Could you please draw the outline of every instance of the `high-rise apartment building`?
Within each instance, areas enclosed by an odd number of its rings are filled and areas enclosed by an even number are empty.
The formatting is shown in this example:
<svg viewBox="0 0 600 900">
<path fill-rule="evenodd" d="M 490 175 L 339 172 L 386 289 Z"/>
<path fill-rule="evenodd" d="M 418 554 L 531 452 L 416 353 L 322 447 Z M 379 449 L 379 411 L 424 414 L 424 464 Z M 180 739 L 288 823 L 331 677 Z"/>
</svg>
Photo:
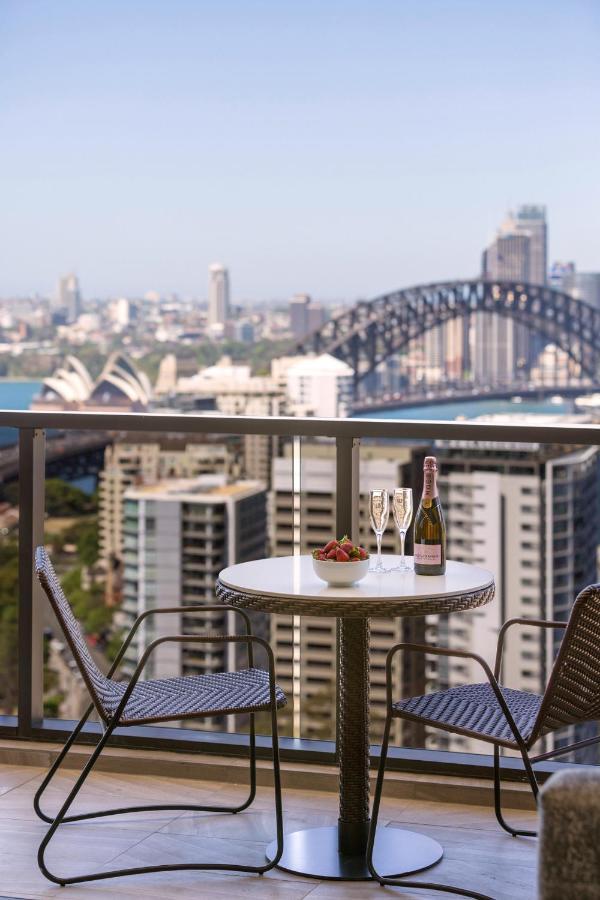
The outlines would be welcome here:
<svg viewBox="0 0 600 900">
<path fill-rule="evenodd" d="M 223 358 L 217 365 L 209 367 L 189 378 L 180 379 L 177 383 L 178 403 L 186 396 L 210 402 L 213 408 L 226 415 L 276 416 L 288 414 L 288 403 L 284 385 L 274 377 L 252 376 L 249 365 L 232 365 L 230 358 Z M 269 485 L 271 476 L 271 460 L 280 444 L 280 438 L 272 435 L 249 434 L 242 436 L 243 452 L 243 470 L 246 477 L 257 479 Z"/>
<path fill-rule="evenodd" d="M 124 494 L 128 488 L 137 485 L 152 485 L 166 478 L 192 478 L 208 474 L 224 475 L 230 479 L 236 476 L 239 469 L 239 451 L 233 443 L 211 442 L 196 443 L 178 439 L 166 440 L 163 436 L 159 439 L 120 441 L 108 446 L 105 451 L 104 466 L 99 477 L 99 542 L 100 556 L 106 571 L 106 601 L 109 606 L 120 602 L 122 581 L 123 543 L 123 512 Z"/>
<path fill-rule="evenodd" d="M 224 326 L 230 315 L 230 293 L 229 274 L 227 268 L 218 262 L 209 266 L 208 305 L 208 320 L 209 326 Z"/>
<path fill-rule="evenodd" d="M 600 520 L 600 453 L 596 447 L 569 452 L 562 448 L 528 444 L 492 445 L 484 448 L 468 442 L 454 443 L 434 448 L 440 465 L 439 486 L 447 524 L 447 552 L 450 559 L 482 566 L 495 573 L 496 595 L 493 604 L 463 613 L 429 618 L 427 627 L 438 644 L 476 652 L 493 663 L 498 630 L 504 620 L 514 617 L 566 621 L 579 589 L 597 580 L 597 555 Z M 542 694 L 560 636 L 525 627 L 512 631 L 506 643 L 502 679 L 506 686 Z M 466 659 L 431 660 L 427 673 L 429 691 L 482 680 L 476 664 Z M 469 738 L 434 730 L 427 735 L 427 747 L 466 751 L 482 750 L 482 745 Z M 589 729 L 579 727 L 575 739 L 589 736 Z"/>
<path fill-rule="evenodd" d="M 354 370 L 345 362 L 329 354 L 322 354 L 318 356 L 306 356 L 291 362 L 284 374 L 289 399 L 299 412 L 320 417 L 335 417 L 347 415 L 353 397 L 354 381 Z"/>
<path fill-rule="evenodd" d="M 384 664 L 386 652 L 393 643 L 404 640 L 426 641 L 480 654 L 493 664 L 499 628 L 508 617 L 566 620 L 579 589 L 597 580 L 597 549 L 600 526 L 600 450 L 588 447 L 570 452 L 563 448 L 523 444 L 481 446 L 469 442 L 438 444 L 433 450 L 440 464 L 439 485 L 447 524 L 448 558 L 489 569 L 496 577 L 496 597 L 488 606 L 447 616 L 430 616 L 425 620 L 371 620 L 371 675 L 373 736 L 379 733 L 385 698 Z M 303 737 L 332 737 L 336 680 L 335 623 L 326 619 L 276 616 L 271 619 L 271 637 L 278 664 L 278 677 L 291 701 L 281 715 L 285 730 L 290 732 L 294 721 Z M 309 552 L 332 536 L 335 530 L 335 455 L 330 443 L 302 444 L 300 472 L 300 500 L 294 508 L 292 455 L 288 447 L 284 456 L 274 460 L 270 518 L 272 553 L 278 555 Z M 373 551 L 374 540 L 368 525 L 368 491 L 374 487 L 413 486 L 417 506 L 422 484 L 422 459 L 428 450 L 365 442 L 361 447 L 361 541 Z M 511 632 L 506 645 L 503 682 L 508 686 L 542 694 L 560 637 L 526 627 Z M 407 655 L 395 677 L 396 696 L 422 693 L 481 681 L 481 673 L 471 660 Z M 395 723 L 394 740 L 407 745 L 477 753 L 484 748 L 475 740 L 433 729 L 407 730 L 406 724 Z M 391 521 L 384 536 L 384 552 L 398 552 L 398 536 Z M 583 739 L 593 733 L 593 726 L 579 727 L 571 739 Z"/>
<path fill-rule="evenodd" d="M 277 661 L 278 680 L 288 695 L 288 706 L 279 713 L 284 733 L 292 733 L 294 720 L 303 738 L 332 738 L 335 729 L 336 655 L 336 621 L 328 618 L 303 617 L 295 622 L 290 616 L 271 616 L 271 641 Z M 335 533 L 335 447 L 330 443 L 311 443 L 303 440 L 300 466 L 301 506 L 294 512 L 293 476 L 291 447 L 287 445 L 283 456 L 273 460 L 270 524 L 272 555 L 279 556 L 310 552 L 330 539 Z M 360 469 L 361 487 L 360 541 L 374 550 L 374 535 L 369 531 L 368 499 L 370 489 L 382 487 L 420 485 L 424 453 L 415 448 L 379 445 L 366 442 L 362 445 Z M 371 714 L 374 739 L 380 736 L 385 708 L 385 656 L 390 647 L 399 640 L 422 640 L 424 635 L 422 619 L 372 619 L 371 624 Z M 395 689 L 422 693 L 424 686 L 424 662 L 415 654 L 407 656 L 395 677 Z M 398 720 L 394 724 L 394 739 L 409 745 L 421 745 L 423 740 L 422 727 Z M 399 552 L 399 536 L 392 525 L 385 534 L 383 544 L 385 552 Z"/>
<path fill-rule="evenodd" d="M 150 486 L 131 487 L 125 492 L 123 513 L 124 565 L 123 601 L 118 616 L 124 626 L 130 628 L 137 616 L 146 610 L 154 608 L 216 603 L 214 589 L 219 572 L 228 565 L 266 556 L 266 493 L 261 484 L 249 480 L 226 484 L 226 477 L 212 475 L 193 479 L 170 480 Z M 245 664 L 245 645 L 176 643 L 165 642 L 150 658 L 146 677 L 155 678 L 216 673 Z M 157 638 L 171 634 L 241 633 L 235 613 L 218 611 L 197 613 L 167 613 L 146 619 L 124 657 L 123 671 L 131 672 L 148 644 Z M 209 718 L 202 727 L 208 730 L 236 729 L 233 722 Z"/>
</svg>

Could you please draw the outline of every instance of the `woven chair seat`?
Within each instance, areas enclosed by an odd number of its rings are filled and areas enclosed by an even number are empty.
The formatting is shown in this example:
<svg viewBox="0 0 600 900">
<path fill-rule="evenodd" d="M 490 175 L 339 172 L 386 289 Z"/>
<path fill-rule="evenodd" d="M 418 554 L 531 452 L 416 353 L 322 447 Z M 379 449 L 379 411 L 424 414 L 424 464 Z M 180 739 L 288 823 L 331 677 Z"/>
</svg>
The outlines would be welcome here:
<svg viewBox="0 0 600 900">
<path fill-rule="evenodd" d="M 119 722 L 130 724 L 143 724 L 182 718 L 255 712 L 270 709 L 269 676 L 267 671 L 255 668 L 231 672 L 141 681 L 134 688 Z M 105 692 L 101 702 L 108 719 L 114 715 L 127 686 L 127 682 L 109 682 L 114 689 L 108 697 Z M 286 704 L 286 696 L 276 684 L 276 701 L 278 709 Z"/>
<path fill-rule="evenodd" d="M 473 737 L 512 747 L 517 747 L 512 731 L 490 685 L 486 683 L 467 685 L 399 701 L 392 705 L 392 715 L 413 719 L 418 719 L 452 732 L 463 733 Z M 525 742 L 531 737 L 543 697 L 537 694 L 501 687 L 502 693 L 512 716 Z"/>
</svg>

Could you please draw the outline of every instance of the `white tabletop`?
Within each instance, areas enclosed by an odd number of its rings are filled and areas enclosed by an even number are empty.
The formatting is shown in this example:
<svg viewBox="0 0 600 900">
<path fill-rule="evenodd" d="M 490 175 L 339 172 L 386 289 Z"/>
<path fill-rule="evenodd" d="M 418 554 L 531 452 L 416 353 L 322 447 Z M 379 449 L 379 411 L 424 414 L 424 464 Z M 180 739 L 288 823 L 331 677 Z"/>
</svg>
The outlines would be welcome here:
<svg viewBox="0 0 600 900">
<path fill-rule="evenodd" d="M 225 568 L 220 574 L 219 579 L 222 584 L 235 591 L 267 597 L 283 597 L 301 600 L 329 599 L 401 601 L 452 597 L 485 589 L 494 583 L 494 575 L 487 570 L 460 562 L 447 561 L 445 574 L 438 576 L 417 575 L 412 571 L 405 573 L 368 574 L 362 581 L 350 586 L 329 586 L 314 574 L 311 556 L 269 558 L 242 563 Z M 387 569 L 399 565 L 400 556 L 383 555 L 383 564 Z M 413 562 L 412 557 L 406 557 L 407 562 L 412 568 Z"/>
</svg>

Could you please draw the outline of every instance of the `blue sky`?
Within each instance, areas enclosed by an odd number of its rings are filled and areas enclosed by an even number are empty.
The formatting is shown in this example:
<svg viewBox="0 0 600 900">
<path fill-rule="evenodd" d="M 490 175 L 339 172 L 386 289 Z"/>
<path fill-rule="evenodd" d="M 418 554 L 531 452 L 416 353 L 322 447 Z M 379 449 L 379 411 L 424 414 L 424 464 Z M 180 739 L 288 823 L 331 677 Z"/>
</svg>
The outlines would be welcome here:
<svg viewBox="0 0 600 900">
<path fill-rule="evenodd" d="M 600 4 L 595 0 L 477 0 L 282 0 L 161 0 L 0 0 L 0 296 L 52 291 L 59 273 L 75 269 L 86 296 L 139 295 L 150 289 L 205 296 L 208 263 L 219 260 L 230 266 L 234 300 L 284 298 L 300 290 L 325 298 L 368 297 L 409 284 L 478 274 L 481 251 L 510 206 L 536 201 L 548 204 L 551 258 L 574 259 L 582 270 L 600 270 Z"/>
</svg>

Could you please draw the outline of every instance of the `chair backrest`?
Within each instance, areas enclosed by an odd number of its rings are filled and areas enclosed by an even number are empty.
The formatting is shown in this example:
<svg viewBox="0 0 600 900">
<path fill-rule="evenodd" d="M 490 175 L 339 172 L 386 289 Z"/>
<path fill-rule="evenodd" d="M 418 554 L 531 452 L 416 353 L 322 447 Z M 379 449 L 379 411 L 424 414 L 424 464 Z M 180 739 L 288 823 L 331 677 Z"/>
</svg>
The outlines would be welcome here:
<svg viewBox="0 0 600 900">
<path fill-rule="evenodd" d="M 538 736 L 568 725 L 589 721 L 600 720 L 600 584 L 593 584 L 582 590 L 575 601 L 559 651 L 553 666 L 532 736 Z"/>
<path fill-rule="evenodd" d="M 49 600 L 96 708 L 102 717 L 106 718 L 104 702 L 115 696 L 115 686 L 99 669 L 93 659 L 80 626 L 73 613 L 47 553 L 43 546 L 38 546 L 35 552 L 35 569 L 39 580 Z"/>
</svg>

